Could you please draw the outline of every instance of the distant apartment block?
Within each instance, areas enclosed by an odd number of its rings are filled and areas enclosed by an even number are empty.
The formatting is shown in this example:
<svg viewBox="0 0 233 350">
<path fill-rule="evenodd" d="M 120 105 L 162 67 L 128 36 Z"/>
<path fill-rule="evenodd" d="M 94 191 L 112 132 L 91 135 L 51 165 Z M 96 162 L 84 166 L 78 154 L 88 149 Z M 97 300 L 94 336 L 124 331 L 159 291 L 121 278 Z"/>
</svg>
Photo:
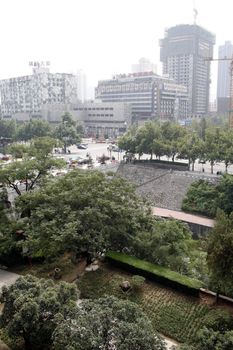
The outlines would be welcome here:
<svg viewBox="0 0 233 350">
<path fill-rule="evenodd" d="M 18 77 L 2 80 L 0 82 L 1 112 L 2 117 L 9 117 L 17 115 L 29 114 L 33 117 L 39 115 L 44 105 L 51 103 L 69 103 L 77 101 L 77 83 L 75 75 L 64 73 L 50 73 L 48 67 L 35 67 L 32 75 Z"/>
<path fill-rule="evenodd" d="M 146 120 L 152 120 L 161 119 L 165 120 L 184 119 L 187 117 L 188 96 L 186 87 L 175 83 L 172 79 L 165 78 L 151 72 L 143 73 L 122 74 L 114 76 L 112 79 L 99 81 L 95 91 L 95 97 L 105 103 L 124 102 L 131 104 L 132 108 L 132 116 L 133 122 L 143 122 Z"/>
<path fill-rule="evenodd" d="M 217 93 L 217 107 L 218 113 L 222 113 L 225 114 L 229 112 L 230 104 L 230 64 L 231 64 L 230 60 L 221 60 L 219 61 L 218 62 L 218 72 Z M 218 59 L 232 58 L 233 56 L 233 45 L 230 41 L 226 41 L 224 45 L 219 46 L 218 57 Z"/>
<path fill-rule="evenodd" d="M 188 116 L 200 116 L 204 115 L 208 112 L 209 98 L 210 72 L 210 61 L 204 60 L 207 58 L 213 57 L 213 47 L 215 43 L 215 35 L 214 35 L 205 29 L 195 24 L 193 25 L 182 25 L 177 25 L 166 30 L 164 39 L 160 40 L 160 59 L 163 64 L 163 74 L 167 75 L 177 83 L 187 87 L 189 100 L 188 107 Z"/>
<path fill-rule="evenodd" d="M 132 73 L 136 73 L 149 72 L 157 73 L 157 68 L 156 64 L 153 63 L 148 60 L 150 59 L 144 58 L 140 58 L 137 64 L 132 64 L 132 65 L 131 69 Z"/>
</svg>

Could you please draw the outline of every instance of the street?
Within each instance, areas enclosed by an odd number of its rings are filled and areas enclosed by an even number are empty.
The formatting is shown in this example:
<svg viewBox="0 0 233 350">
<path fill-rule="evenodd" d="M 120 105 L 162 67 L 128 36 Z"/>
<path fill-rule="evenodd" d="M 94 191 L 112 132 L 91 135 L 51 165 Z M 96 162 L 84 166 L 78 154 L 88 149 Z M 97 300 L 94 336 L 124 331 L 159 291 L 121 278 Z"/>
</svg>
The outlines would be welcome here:
<svg viewBox="0 0 233 350">
<path fill-rule="evenodd" d="M 90 154 L 94 162 L 96 162 L 97 158 L 103 155 L 110 156 L 110 153 L 108 149 L 109 144 L 105 143 L 89 143 L 86 149 L 79 149 L 74 145 L 69 147 L 71 154 L 54 154 L 55 157 L 61 157 L 67 160 L 75 156 L 79 156 L 85 158 L 87 154 Z M 201 164 L 197 161 L 195 161 L 195 172 L 204 172 L 210 174 L 211 172 L 211 167 L 209 162 L 206 162 L 206 164 Z M 218 163 L 214 165 L 214 175 L 218 172 L 225 173 L 225 167 L 224 163 Z M 123 160 L 123 157 L 125 153 L 124 151 L 120 152 L 116 152 L 112 151 L 111 154 L 112 157 L 115 157 L 115 160 L 119 161 Z M 233 174 L 233 165 L 228 167 L 228 173 Z M 144 154 L 140 159 L 150 159 L 150 155 Z M 183 162 L 187 163 L 187 160 L 176 159 L 177 162 Z M 161 160 L 167 160 L 167 157 L 161 157 Z"/>
</svg>

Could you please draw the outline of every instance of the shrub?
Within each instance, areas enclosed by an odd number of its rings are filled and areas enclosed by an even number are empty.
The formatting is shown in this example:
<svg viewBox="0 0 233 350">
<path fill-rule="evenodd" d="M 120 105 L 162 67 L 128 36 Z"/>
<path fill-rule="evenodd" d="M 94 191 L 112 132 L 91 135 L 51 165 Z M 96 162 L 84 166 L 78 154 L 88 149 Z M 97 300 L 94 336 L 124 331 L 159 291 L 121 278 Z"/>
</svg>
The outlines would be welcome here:
<svg viewBox="0 0 233 350">
<path fill-rule="evenodd" d="M 142 276 L 138 275 L 134 275 L 131 280 L 132 281 L 132 285 L 134 289 L 135 287 L 136 289 L 141 287 L 143 284 L 145 280 L 146 279 Z"/>
</svg>

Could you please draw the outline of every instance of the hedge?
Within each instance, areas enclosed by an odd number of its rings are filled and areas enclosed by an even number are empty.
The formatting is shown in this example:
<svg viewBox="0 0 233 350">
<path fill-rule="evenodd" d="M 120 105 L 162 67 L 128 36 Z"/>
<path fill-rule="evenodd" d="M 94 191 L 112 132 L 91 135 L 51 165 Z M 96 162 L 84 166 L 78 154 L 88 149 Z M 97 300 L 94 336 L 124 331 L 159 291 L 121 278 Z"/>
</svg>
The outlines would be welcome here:
<svg viewBox="0 0 233 350">
<path fill-rule="evenodd" d="M 110 251 L 106 253 L 106 257 L 111 263 L 128 270 L 129 271 L 143 276 L 149 278 L 166 285 L 166 286 L 171 287 L 183 292 L 197 296 L 199 295 L 199 289 L 204 286 L 201 281 L 187 277 L 169 269 L 161 266 L 150 263 L 122 253 Z"/>
</svg>

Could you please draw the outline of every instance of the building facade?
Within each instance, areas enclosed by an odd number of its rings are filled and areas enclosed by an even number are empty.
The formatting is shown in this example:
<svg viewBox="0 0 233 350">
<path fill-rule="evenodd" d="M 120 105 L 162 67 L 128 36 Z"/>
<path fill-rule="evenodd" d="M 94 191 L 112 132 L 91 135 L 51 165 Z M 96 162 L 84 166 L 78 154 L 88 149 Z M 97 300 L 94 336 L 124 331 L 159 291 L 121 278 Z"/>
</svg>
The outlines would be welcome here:
<svg viewBox="0 0 233 350">
<path fill-rule="evenodd" d="M 205 59 L 213 57 L 213 47 L 215 43 L 215 37 L 212 33 L 195 24 L 193 25 L 179 25 L 172 27 L 165 31 L 165 35 L 164 39 L 160 40 L 160 59 L 163 64 L 163 73 L 174 79 L 176 83 L 186 86 L 188 90 L 189 103 L 188 106 L 188 116 L 200 116 L 204 115 L 208 112 L 209 98 L 210 72 L 210 61 Z"/>
<path fill-rule="evenodd" d="M 219 113 L 221 113 L 225 114 L 229 112 L 230 102 L 230 69 L 231 61 L 229 60 L 219 60 L 218 63 L 218 71 L 217 94 L 217 109 Z M 219 46 L 218 55 L 218 59 L 233 58 L 233 45 L 230 41 L 226 41 L 224 45 Z"/>
<path fill-rule="evenodd" d="M 14 119 L 20 122 L 28 122 L 33 119 L 39 119 L 47 121 L 55 126 L 61 122 L 62 116 L 64 113 L 69 112 L 74 120 L 82 123 L 84 127 L 86 134 L 91 137 L 96 137 L 97 134 L 100 138 L 106 136 L 111 137 L 116 137 L 123 134 L 130 127 L 132 119 L 132 112 L 131 105 L 123 102 L 115 103 L 85 102 L 71 103 L 65 104 L 60 102 L 58 103 L 54 103 L 44 104 L 39 112 L 33 116 L 29 112 L 17 113 L 11 116 L 3 116 L 3 119 Z"/>
<path fill-rule="evenodd" d="M 188 96 L 186 87 L 174 83 L 172 79 L 165 78 L 151 72 L 145 72 L 141 73 L 123 74 L 115 76 L 109 80 L 99 81 L 95 93 L 96 98 L 105 103 L 120 102 L 130 103 L 132 107 L 132 116 L 133 122 L 142 122 L 148 120 L 155 120 L 161 119 L 166 120 L 183 119 L 187 117 Z"/>
<path fill-rule="evenodd" d="M 52 103 L 60 103 L 60 104 L 76 102 L 77 100 L 77 83 L 75 75 L 63 73 L 56 73 L 54 74 L 49 72 L 49 68 L 43 67 L 35 67 L 32 75 L 24 76 L 2 80 L 0 81 L 1 113 L 2 117 L 26 114 L 28 115 L 35 116 L 39 115 L 44 105 Z"/>
</svg>

